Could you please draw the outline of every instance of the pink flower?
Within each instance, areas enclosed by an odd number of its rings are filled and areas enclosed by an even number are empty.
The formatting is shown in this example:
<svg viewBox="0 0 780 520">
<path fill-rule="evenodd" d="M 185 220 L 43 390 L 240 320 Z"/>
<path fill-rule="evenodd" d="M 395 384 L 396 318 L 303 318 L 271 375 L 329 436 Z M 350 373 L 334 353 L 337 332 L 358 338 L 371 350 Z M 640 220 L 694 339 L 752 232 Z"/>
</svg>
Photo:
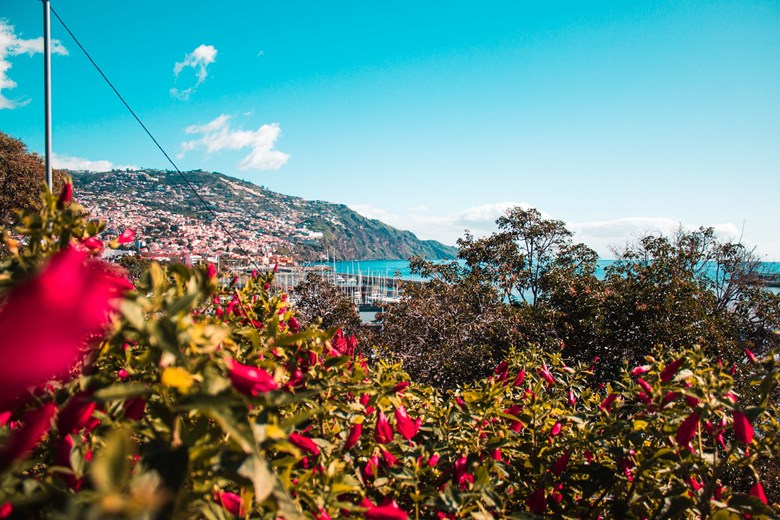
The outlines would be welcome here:
<svg viewBox="0 0 780 520">
<path fill-rule="evenodd" d="M 675 438 L 677 443 L 682 446 L 687 446 L 695 436 L 698 426 L 699 418 L 697 413 L 693 412 L 681 423 L 677 430 Z"/>
<path fill-rule="evenodd" d="M 380 444 L 385 444 L 393 440 L 392 439 L 394 434 L 392 427 L 389 423 L 384 413 L 380 411 L 378 415 L 374 435 L 376 442 Z"/>
<path fill-rule="evenodd" d="M 499 462 L 503 460 L 501 452 L 499 448 L 495 448 L 491 454 L 491 458 L 494 460 Z"/>
<path fill-rule="evenodd" d="M 10 517 L 10 516 L 13 512 L 13 507 L 12 503 L 8 502 L 1 504 L 0 507 L 0 519 L 4 519 Z"/>
<path fill-rule="evenodd" d="M 638 378 L 637 381 L 638 385 L 643 389 L 646 394 L 650 395 L 653 393 L 653 389 L 651 385 L 646 381 L 642 378 Z"/>
<path fill-rule="evenodd" d="M 270 374 L 261 368 L 244 365 L 228 358 L 226 361 L 229 371 L 229 377 L 234 387 L 238 392 L 255 397 L 259 394 L 278 389 L 278 384 Z"/>
<path fill-rule="evenodd" d="M 12 288 L 0 309 L 0 370 L 0 403 L 21 394 L 27 387 L 42 383 L 50 378 L 66 376 L 82 356 L 85 338 L 102 331 L 107 322 L 113 299 L 119 296 L 128 282 L 103 268 L 103 262 L 96 260 L 88 261 L 88 254 L 68 247 L 53 256 L 47 266 L 35 277 Z"/>
<path fill-rule="evenodd" d="M 369 520 L 407 520 L 408 516 L 407 513 L 400 509 L 396 502 L 393 501 L 386 505 L 374 506 L 370 507 L 365 513 L 365 518 Z"/>
<path fill-rule="evenodd" d="M 555 384 L 555 378 L 545 365 L 540 369 L 537 369 L 537 371 L 541 377 L 547 381 L 550 385 Z"/>
<path fill-rule="evenodd" d="M 560 422 L 556 422 L 550 432 L 551 436 L 556 436 L 560 433 L 562 428 L 562 424 Z"/>
<path fill-rule="evenodd" d="M 287 321 L 289 327 L 291 332 L 294 333 L 298 333 L 300 330 L 300 325 L 298 320 L 294 317 L 290 317 Z"/>
<path fill-rule="evenodd" d="M 236 516 L 244 516 L 244 508 L 240 496 L 231 492 L 226 492 L 218 491 L 215 493 L 217 501 L 218 501 L 226 511 Z"/>
<path fill-rule="evenodd" d="M 98 238 L 92 235 L 82 242 L 84 246 L 93 251 L 101 251 L 103 248 L 103 242 Z"/>
<path fill-rule="evenodd" d="M 751 443 L 754 435 L 754 431 L 752 426 L 745 414 L 742 411 L 736 410 L 733 413 L 733 424 L 735 436 L 739 441 L 747 445 Z"/>
<path fill-rule="evenodd" d="M 397 458 L 389 452 L 385 450 L 381 450 L 382 456 L 386 463 L 388 467 L 393 467 L 397 462 Z"/>
<path fill-rule="evenodd" d="M 759 360 L 753 353 L 750 349 L 746 348 L 745 349 L 745 353 L 747 357 L 752 363 L 757 364 L 760 362 Z"/>
<path fill-rule="evenodd" d="M 395 410 L 396 426 L 398 432 L 407 440 L 411 440 L 419 431 L 421 424 L 421 419 L 412 420 L 407 413 L 404 406 L 400 406 Z"/>
<path fill-rule="evenodd" d="M 59 202 L 66 203 L 71 202 L 73 195 L 73 187 L 72 183 L 68 182 L 63 185 L 63 187 L 59 196 Z"/>
<path fill-rule="evenodd" d="M 403 381 L 398 383 L 393 387 L 392 392 L 399 393 L 404 391 L 404 390 L 410 386 L 410 382 L 406 381 Z"/>
<path fill-rule="evenodd" d="M 632 376 L 636 376 L 641 375 L 648 372 L 650 370 L 650 366 L 649 365 L 646 365 L 642 366 L 638 366 L 634 368 L 630 371 Z"/>
<path fill-rule="evenodd" d="M 461 488 L 461 489 L 465 489 L 469 482 L 474 483 L 474 476 L 467 472 L 467 456 L 462 456 L 455 461 L 454 468 L 454 473 L 455 479 L 457 483 Z"/>
<path fill-rule="evenodd" d="M 660 377 L 662 382 L 666 383 L 672 380 L 678 371 L 683 361 L 682 357 L 681 358 L 670 363 L 666 367 L 661 373 Z"/>
<path fill-rule="evenodd" d="M 21 459 L 26 458 L 49 430 L 51 426 L 51 421 L 57 410 L 56 406 L 52 403 L 48 403 L 40 409 L 27 412 L 22 420 L 23 425 L 20 429 L 13 430 L 10 436 L 0 450 L 0 469 L 8 467 L 15 461 Z"/>
<path fill-rule="evenodd" d="M 428 467 L 433 467 L 437 465 L 440 459 L 440 457 L 438 454 L 434 453 L 435 454 L 432 454 L 427 463 Z"/>
<path fill-rule="evenodd" d="M 57 421 L 57 429 L 60 435 L 66 435 L 78 432 L 88 424 L 96 407 L 96 403 L 89 398 L 89 393 L 81 392 L 73 396 L 62 409 L 59 414 Z"/>
<path fill-rule="evenodd" d="M 209 278 L 215 278 L 217 275 L 217 271 L 216 267 L 212 264 L 208 264 L 207 269 L 207 274 Z"/>
<path fill-rule="evenodd" d="M 599 407 L 602 411 L 609 412 L 611 411 L 612 406 L 618 398 L 620 396 L 617 394 L 611 393 L 602 401 Z"/>
<path fill-rule="evenodd" d="M 575 405 L 577 401 L 577 397 L 576 396 L 572 390 L 569 390 L 567 398 L 567 401 L 570 406 L 574 406 Z"/>
<path fill-rule="evenodd" d="M 362 433 L 363 427 L 362 423 L 355 423 L 351 428 L 346 440 L 344 447 L 345 450 L 348 450 L 355 446 L 360 438 Z"/>
<path fill-rule="evenodd" d="M 133 242 L 135 235 L 134 229 L 126 229 L 118 236 L 117 241 L 120 244 L 124 244 Z"/>
<path fill-rule="evenodd" d="M 766 496 L 762 485 L 760 482 L 756 482 L 751 488 L 750 495 L 758 499 L 765 504 L 769 504 Z"/>
<path fill-rule="evenodd" d="M 315 456 L 320 454 L 320 450 L 316 444 L 309 438 L 294 432 L 289 434 L 288 438 L 292 443 L 294 445 L 300 449 L 308 452 Z"/>
<path fill-rule="evenodd" d="M 524 381 L 525 375 L 525 370 L 521 369 L 516 376 L 514 380 L 512 385 L 513 387 L 517 387 L 521 385 Z"/>
</svg>

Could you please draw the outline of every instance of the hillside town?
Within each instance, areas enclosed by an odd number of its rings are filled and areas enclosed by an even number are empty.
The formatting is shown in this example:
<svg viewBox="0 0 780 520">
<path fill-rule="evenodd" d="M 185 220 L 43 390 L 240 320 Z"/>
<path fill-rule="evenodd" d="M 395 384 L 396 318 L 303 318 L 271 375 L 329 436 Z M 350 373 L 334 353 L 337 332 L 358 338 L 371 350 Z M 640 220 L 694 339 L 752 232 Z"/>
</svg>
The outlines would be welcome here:
<svg viewBox="0 0 780 520">
<path fill-rule="evenodd" d="M 218 216 L 235 241 L 181 180 L 173 178 L 176 173 L 147 170 L 110 172 L 101 176 L 86 173 L 76 176 L 76 195 L 79 202 L 95 217 L 107 222 L 110 227 L 104 232 L 107 237 L 115 236 L 128 228 L 135 231 L 134 243 L 123 249 L 106 251 L 106 256 L 138 255 L 142 258 L 180 262 L 189 265 L 203 261 L 243 267 L 250 262 L 240 249 L 247 252 L 255 264 L 288 266 L 297 263 L 292 254 L 295 243 L 320 239 L 321 233 L 313 232 L 300 225 L 301 217 L 299 213 L 293 212 L 280 216 L 248 204 L 225 204 L 226 200 L 233 200 L 237 191 L 244 199 L 255 200 L 265 197 L 262 192 L 222 179 L 224 186 L 202 185 L 198 187 L 198 193 Z"/>
</svg>

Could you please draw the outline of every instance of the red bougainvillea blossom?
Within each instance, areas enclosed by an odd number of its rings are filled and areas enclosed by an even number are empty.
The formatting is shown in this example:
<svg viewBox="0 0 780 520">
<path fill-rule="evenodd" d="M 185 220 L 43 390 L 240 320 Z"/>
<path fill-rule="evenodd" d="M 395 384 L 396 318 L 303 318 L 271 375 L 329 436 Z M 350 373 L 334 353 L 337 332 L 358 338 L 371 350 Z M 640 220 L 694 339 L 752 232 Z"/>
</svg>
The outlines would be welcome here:
<svg viewBox="0 0 780 520">
<path fill-rule="evenodd" d="M 407 520 L 408 516 L 406 512 L 401 509 L 395 501 L 391 501 L 386 504 L 375 506 L 366 500 L 367 503 L 364 503 L 368 508 L 365 514 L 365 518 L 369 520 Z"/>
<path fill-rule="evenodd" d="M 289 438 L 290 442 L 300 449 L 308 452 L 315 456 L 320 454 L 320 450 L 318 446 L 309 438 L 294 432 L 289 434 Z"/>
<path fill-rule="evenodd" d="M 41 384 L 50 378 L 66 376 L 81 357 L 85 339 L 89 336 L 101 332 L 108 319 L 112 300 L 129 287 L 129 282 L 102 267 L 102 262 L 88 259 L 88 253 L 69 247 L 53 256 L 47 266 L 35 277 L 14 287 L 0 305 L 0 356 L 3 361 L 0 365 L 0 402 L 13 398 L 30 386 Z"/>
<path fill-rule="evenodd" d="M 73 187 L 72 183 L 68 182 L 63 185 L 63 187 L 59 196 L 59 201 L 63 203 L 67 203 L 72 201 L 73 195 Z"/>
<path fill-rule="evenodd" d="M 741 411 L 735 410 L 733 414 L 734 436 L 741 442 L 745 444 L 751 444 L 754 435 L 754 431 L 752 426 L 745 414 Z"/>
<path fill-rule="evenodd" d="M 132 243 L 135 237 L 135 233 L 134 230 L 130 229 L 126 229 L 118 236 L 117 241 L 120 244 Z"/>
<path fill-rule="evenodd" d="M 545 493 L 543 488 L 537 488 L 532 495 L 529 496 L 526 500 L 526 505 L 533 513 L 538 515 L 542 515 L 546 509 L 546 500 Z"/>
<path fill-rule="evenodd" d="M 698 426 L 699 418 L 697 413 L 693 412 L 681 423 L 677 430 L 675 438 L 677 443 L 682 446 L 687 446 L 695 436 Z"/>
<path fill-rule="evenodd" d="M 666 383 L 672 380 L 677 373 L 682 364 L 683 358 L 670 362 L 666 367 L 661 373 L 660 376 L 662 382 Z"/>
<path fill-rule="evenodd" d="M 756 482 L 751 488 L 750 495 L 758 499 L 765 504 L 769 504 L 766 496 L 762 485 L 760 482 Z"/>
<path fill-rule="evenodd" d="M 344 446 L 344 450 L 348 450 L 355 446 L 360 438 L 362 433 L 363 427 L 362 423 L 357 423 L 351 427 Z"/>
<path fill-rule="evenodd" d="M 56 406 L 52 403 L 48 403 L 41 408 L 27 412 L 22 420 L 23 426 L 13 431 L 0 450 L 0 469 L 4 469 L 15 461 L 27 457 L 51 427 L 51 421 L 57 410 Z"/>
<path fill-rule="evenodd" d="M 421 419 L 412 420 L 407 413 L 404 406 L 399 406 L 395 411 L 396 425 L 397 431 L 407 440 L 411 440 L 419 431 L 421 424 Z"/>
<path fill-rule="evenodd" d="M 225 510 L 230 513 L 237 516 L 244 516 L 244 508 L 240 496 L 231 492 L 216 491 L 215 496 L 216 500 L 220 503 Z"/>
<path fill-rule="evenodd" d="M 380 444 L 385 444 L 392 441 L 393 435 L 393 431 L 392 427 L 389 423 L 384 413 L 380 411 L 378 414 L 375 430 L 374 436 L 376 441 Z"/>
<path fill-rule="evenodd" d="M 228 359 L 227 364 L 229 371 L 229 377 L 234 387 L 238 392 L 255 397 L 259 394 L 278 389 L 278 384 L 270 374 L 264 370 L 260 368 L 241 364 L 232 359 Z"/>
</svg>

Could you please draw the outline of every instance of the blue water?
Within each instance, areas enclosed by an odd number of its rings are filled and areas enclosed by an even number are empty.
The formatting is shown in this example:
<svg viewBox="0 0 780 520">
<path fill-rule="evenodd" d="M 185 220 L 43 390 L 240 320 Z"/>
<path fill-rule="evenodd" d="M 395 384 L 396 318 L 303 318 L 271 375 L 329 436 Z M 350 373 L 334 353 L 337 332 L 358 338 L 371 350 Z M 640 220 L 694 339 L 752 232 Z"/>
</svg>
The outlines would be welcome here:
<svg viewBox="0 0 780 520">
<path fill-rule="evenodd" d="M 373 260 L 369 261 L 353 261 L 335 262 L 335 272 L 343 275 L 354 276 L 360 274 L 364 277 L 370 276 L 391 277 L 396 277 L 403 280 L 420 280 L 423 278 L 418 275 L 413 275 L 410 270 L 408 261 L 404 260 Z M 598 261 L 596 273 L 597 278 L 604 279 L 606 268 L 614 263 L 614 260 L 602 260 Z M 765 262 L 761 264 L 765 272 L 770 273 L 780 273 L 780 262 Z M 317 263 L 312 265 L 328 265 L 332 269 L 334 264 Z"/>
</svg>

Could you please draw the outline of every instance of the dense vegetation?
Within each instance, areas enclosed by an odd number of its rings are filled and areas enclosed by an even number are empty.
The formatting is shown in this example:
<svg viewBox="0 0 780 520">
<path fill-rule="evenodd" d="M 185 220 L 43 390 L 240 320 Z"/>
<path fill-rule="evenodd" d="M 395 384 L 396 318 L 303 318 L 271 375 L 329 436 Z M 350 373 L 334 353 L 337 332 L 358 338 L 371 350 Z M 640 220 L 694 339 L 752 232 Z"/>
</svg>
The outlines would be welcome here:
<svg viewBox="0 0 780 520">
<path fill-rule="evenodd" d="M 719 359 L 705 346 L 651 347 L 636 366 L 622 364 L 610 373 L 568 360 L 570 346 L 552 348 L 495 333 L 509 350 L 489 354 L 504 359 L 494 364 L 479 350 L 457 350 L 471 341 L 493 347 L 489 325 L 461 337 L 448 354 L 490 367 L 490 375 L 441 389 L 411 380 L 391 359 L 368 360 L 358 352 L 358 342 L 342 332 L 301 325 L 285 294 L 269 292 L 272 274 L 255 276 L 243 287 L 218 285 L 214 268 L 150 265 L 132 285 L 114 268 L 93 257 L 103 223 L 89 221 L 66 187 L 59 196 L 46 195 L 41 211 L 27 210 L 12 235 L 4 231 L 0 271 L 0 349 L 0 517 L 169 518 L 330 518 L 349 516 L 377 519 L 434 518 L 527 518 L 537 514 L 569 518 L 710 518 L 773 517 L 771 491 L 777 487 L 764 467 L 780 457 L 778 409 L 772 396 L 780 383 L 780 363 L 772 351 L 738 360 Z M 544 283 L 529 304 L 504 305 L 502 298 L 488 303 L 483 316 L 493 319 L 492 308 L 522 325 L 512 310 L 539 309 L 553 291 Z M 481 285 L 475 274 L 452 269 L 444 287 L 466 287 L 478 298 L 497 284 Z M 410 320 L 405 331 L 411 337 L 424 330 Z M 552 274 L 561 258 L 557 252 L 547 264 Z M 739 389 L 739 380 L 752 384 L 750 394 Z M 527 330 L 540 335 L 547 326 Z M 117 241 L 132 239 L 128 230 Z M 762 349 L 770 345 L 750 340 Z"/>
</svg>

